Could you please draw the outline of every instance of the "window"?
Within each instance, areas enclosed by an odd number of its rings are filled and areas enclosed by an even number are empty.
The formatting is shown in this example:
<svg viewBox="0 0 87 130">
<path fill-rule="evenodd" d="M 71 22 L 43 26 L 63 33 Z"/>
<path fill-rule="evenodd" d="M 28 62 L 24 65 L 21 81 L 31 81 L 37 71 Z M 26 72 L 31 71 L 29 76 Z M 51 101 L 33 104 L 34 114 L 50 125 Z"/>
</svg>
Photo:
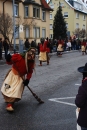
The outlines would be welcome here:
<svg viewBox="0 0 87 130">
<path fill-rule="evenodd" d="M 42 11 L 42 20 L 45 21 L 46 21 L 46 12 L 44 11 Z"/>
<path fill-rule="evenodd" d="M 60 3 L 60 6 L 63 7 L 64 7 L 64 3 Z"/>
<path fill-rule="evenodd" d="M 52 2 L 52 0 L 48 0 L 50 1 L 51 4 Z"/>
<path fill-rule="evenodd" d="M 79 18 L 79 13 L 76 13 L 76 18 Z"/>
<path fill-rule="evenodd" d="M 82 5 L 79 5 L 79 10 L 82 10 Z"/>
<path fill-rule="evenodd" d="M 37 18 L 40 18 L 40 9 L 37 9 Z"/>
<path fill-rule="evenodd" d="M 83 29 L 85 29 L 85 25 L 83 25 Z"/>
<path fill-rule="evenodd" d="M 29 38 L 29 27 L 25 27 L 25 38 Z"/>
<path fill-rule="evenodd" d="M 46 38 L 46 29 L 44 27 L 42 30 L 42 37 L 45 38 Z"/>
<path fill-rule="evenodd" d="M 86 15 L 83 15 L 83 19 L 84 21 L 86 17 L 84 16 Z"/>
<path fill-rule="evenodd" d="M 50 34 L 50 38 L 52 39 L 53 38 L 53 34 Z"/>
<path fill-rule="evenodd" d="M 36 18 L 40 18 L 40 8 L 34 7 L 33 8 L 33 17 Z"/>
<path fill-rule="evenodd" d="M 19 26 L 15 26 L 15 38 L 19 38 Z"/>
<path fill-rule="evenodd" d="M 33 30 L 33 37 L 36 38 L 40 38 L 40 28 L 38 27 L 34 27 Z"/>
<path fill-rule="evenodd" d="M 50 14 L 50 19 L 52 19 L 52 14 Z"/>
<path fill-rule="evenodd" d="M 68 12 L 64 12 L 64 17 L 67 18 L 68 18 Z"/>
<path fill-rule="evenodd" d="M 79 27 L 79 23 L 76 23 L 76 29 L 80 28 Z"/>
<path fill-rule="evenodd" d="M 25 6 L 25 17 L 28 17 L 28 6 Z"/>
<path fill-rule="evenodd" d="M 36 8 L 33 8 L 33 17 L 36 17 Z"/>
<path fill-rule="evenodd" d="M 50 29 L 53 29 L 53 26 L 54 25 L 50 24 Z"/>
<path fill-rule="evenodd" d="M 18 16 L 18 4 L 15 4 L 14 7 L 14 15 L 17 16 Z"/>
<path fill-rule="evenodd" d="M 83 10 L 83 5 L 81 3 L 77 3 L 77 1 L 74 1 L 74 8 L 78 9 L 79 10 Z"/>
<path fill-rule="evenodd" d="M 40 36 L 40 28 L 39 27 L 37 28 L 36 29 L 37 38 L 41 37 Z"/>
<path fill-rule="evenodd" d="M 79 9 L 79 7 L 77 3 L 75 1 L 74 3 L 74 7 L 77 9 Z"/>
</svg>

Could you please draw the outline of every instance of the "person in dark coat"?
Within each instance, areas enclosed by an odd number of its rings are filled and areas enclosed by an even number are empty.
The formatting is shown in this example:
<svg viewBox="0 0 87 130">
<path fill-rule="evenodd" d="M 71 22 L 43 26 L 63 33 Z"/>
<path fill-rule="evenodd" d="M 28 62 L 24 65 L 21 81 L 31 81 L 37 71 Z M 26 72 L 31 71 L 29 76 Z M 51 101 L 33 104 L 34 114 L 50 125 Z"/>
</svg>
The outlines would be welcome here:
<svg viewBox="0 0 87 130">
<path fill-rule="evenodd" d="M 35 40 L 31 42 L 31 47 L 37 48 L 36 47 L 36 40 Z"/>
<path fill-rule="evenodd" d="M 2 60 L 2 38 L 0 38 L 0 60 Z"/>
<path fill-rule="evenodd" d="M 37 48 L 38 52 L 38 56 L 40 52 L 40 44 L 39 42 Z"/>
<path fill-rule="evenodd" d="M 25 48 L 27 51 L 30 47 L 30 43 L 28 39 L 26 39 L 25 44 L 24 42 Z"/>
<path fill-rule="evenodd" d="M 79 87 L 78 94 L 77 94 L 75 99 L 75 103 L 78 108 L 80 108 L 79 115 L 77 121 L 78 125 L 81 126 L 81 130 L 87 130 L 87 64 L 86 62 L 85 66 L 80 67 L 79 66 L 78 71 L 82 73 L 83 77 L 81 86 Z"/>
<path fill-rule="evenodd" d="M 8 52 L 9 49 L 8 38 L 5 38 L 3 42 L 3 45 L 5 53 L 5 59 L 6 59 Z"/>
</svg>

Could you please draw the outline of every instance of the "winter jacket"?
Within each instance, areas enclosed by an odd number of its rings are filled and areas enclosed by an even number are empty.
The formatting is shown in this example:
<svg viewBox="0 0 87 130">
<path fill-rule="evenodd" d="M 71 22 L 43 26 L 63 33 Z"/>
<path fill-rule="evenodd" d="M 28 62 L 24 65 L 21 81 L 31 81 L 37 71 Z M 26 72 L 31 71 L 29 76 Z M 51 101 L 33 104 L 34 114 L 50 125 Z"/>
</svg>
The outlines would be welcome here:
<svg viewBox="0 0 87 130">
<path fill-rule="evenodd" d="M 80 108 L 79 117 L 78 115 L 77 123 L 82 127 L 83 127 L 87 128 L 87 77 L 86 77 L 83 82 L 81 86 L 79 87 L 78 94 L 76 96 L 75 102 L 76 106 Z"/>
</svg>

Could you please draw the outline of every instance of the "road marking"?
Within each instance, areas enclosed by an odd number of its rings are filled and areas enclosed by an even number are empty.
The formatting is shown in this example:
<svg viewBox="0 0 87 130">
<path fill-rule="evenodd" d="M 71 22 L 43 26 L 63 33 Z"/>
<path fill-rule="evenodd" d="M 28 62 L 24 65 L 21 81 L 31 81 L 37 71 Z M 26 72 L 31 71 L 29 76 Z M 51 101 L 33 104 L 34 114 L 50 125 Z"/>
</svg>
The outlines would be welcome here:
<svg viewBox="0 0 87 130">
<path fill-rule="evenodd" d="M 76 84 L 74 85 L 80 86 L 82 84 Z"/>
<path fill-rule="evenodd" d="M 6 66 L 7 64 L 5 62 L 4 64 L 0 64 L 0 66 Z"/>
<path fill-rule="evenodd" d="M 69 105 L 72 106 L 77 106 L 75 104 L 66 102 L 67 101 L 60 101 L 58 100 L 65 99 L 63 100 L 68 99 L 73 99 L 74 98 L 75 100 L 75 97 L 64 97 L 62 98 L 57 98 L 47 99 L 50 101 L 57 102 L 63 104 Z"/>
<path fill-rule="evenodd" d="M 62 98 L 53 98 L 58 100 L 59 99 L 71 99 L 76 97 L 64 97 Z"/>
</svg>

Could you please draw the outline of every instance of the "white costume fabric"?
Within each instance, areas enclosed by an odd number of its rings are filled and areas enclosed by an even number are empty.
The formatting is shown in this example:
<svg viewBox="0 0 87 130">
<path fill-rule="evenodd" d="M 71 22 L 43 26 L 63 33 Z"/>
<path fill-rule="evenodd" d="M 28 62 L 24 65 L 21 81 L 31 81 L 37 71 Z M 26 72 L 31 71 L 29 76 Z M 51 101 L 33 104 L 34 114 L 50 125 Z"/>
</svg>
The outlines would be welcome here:
<svg viewBox="0 0 87 130">
<path fill-rule="evenodd" d="M 17 98 L 21 99 L 21 97 L 24 87 L 22 78 L 18 75 L 15 75 L 12 70 L 11 70 L 5 79 L 3 84 L 1 88 L 1 90 L 2 94 L 8 97 Z"/>
</svg>

